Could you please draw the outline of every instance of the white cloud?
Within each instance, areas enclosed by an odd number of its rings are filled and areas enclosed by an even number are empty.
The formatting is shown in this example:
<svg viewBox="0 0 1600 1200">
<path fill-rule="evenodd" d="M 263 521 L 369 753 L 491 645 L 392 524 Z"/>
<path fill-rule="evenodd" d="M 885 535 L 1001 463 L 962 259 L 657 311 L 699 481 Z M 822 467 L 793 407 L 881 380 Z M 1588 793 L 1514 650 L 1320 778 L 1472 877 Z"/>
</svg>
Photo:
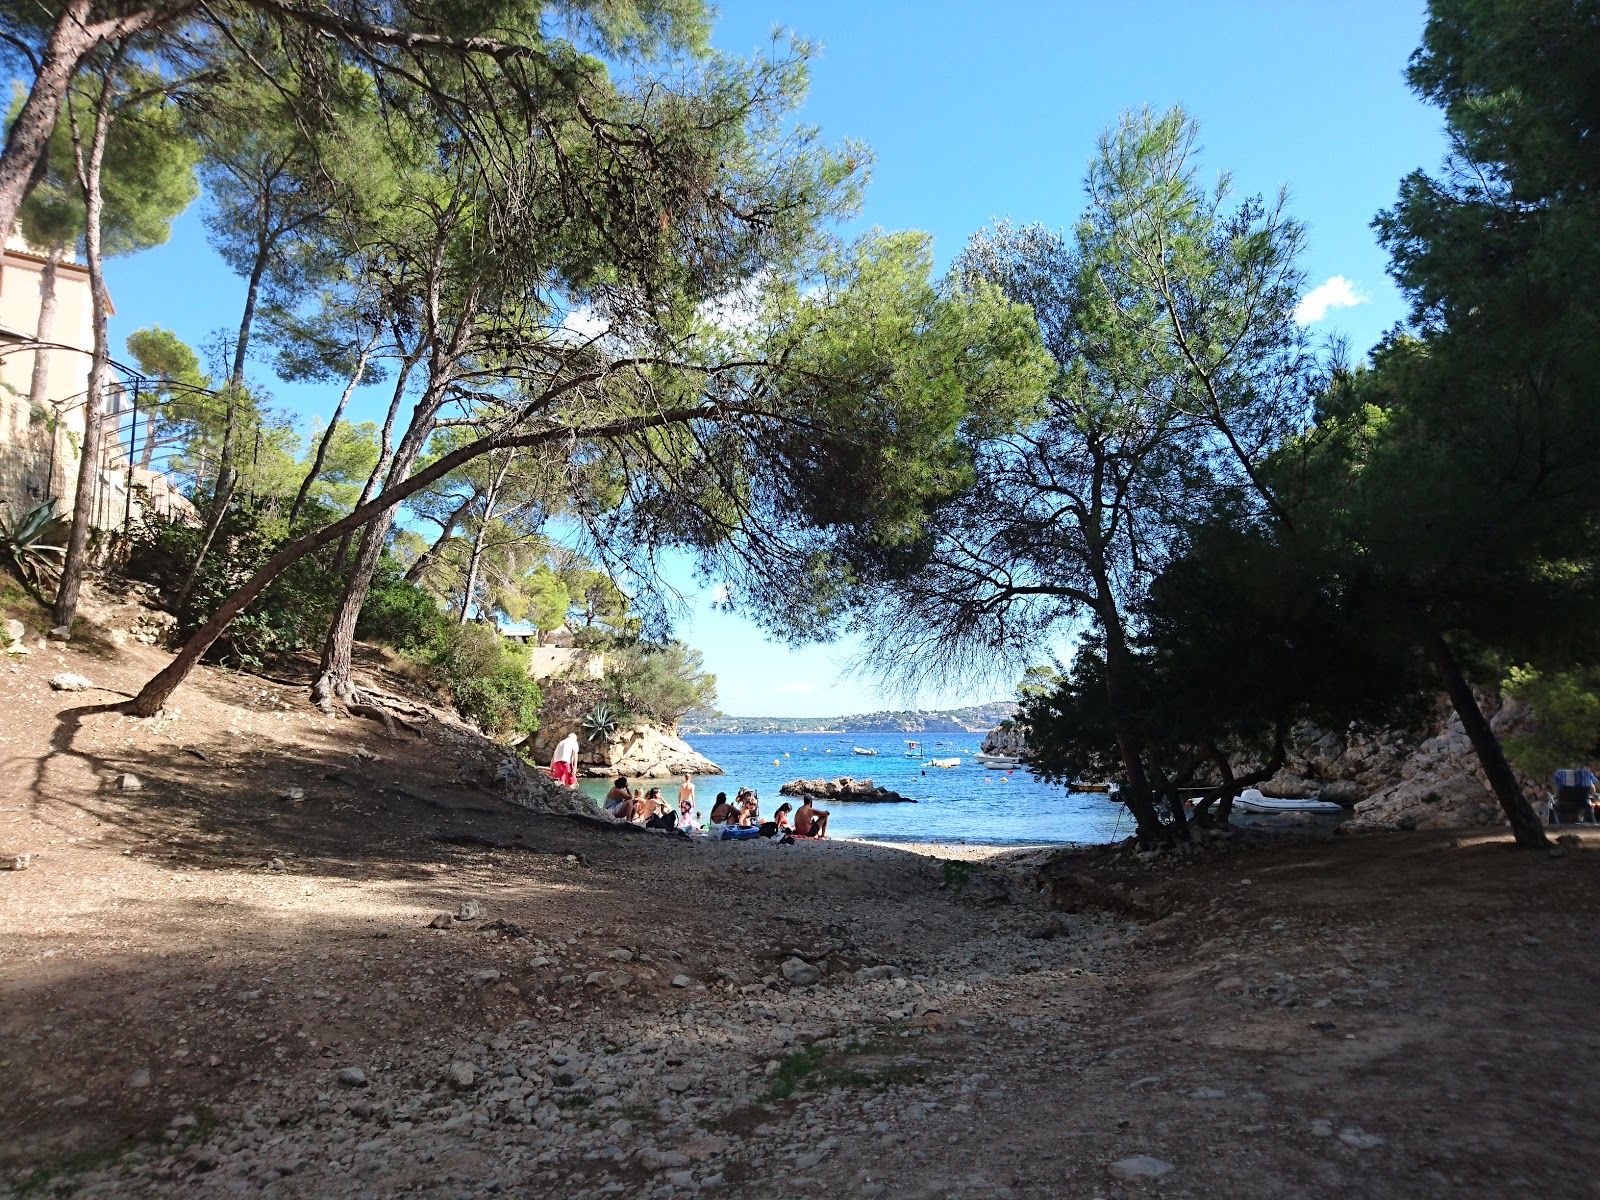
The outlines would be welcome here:
<svg viewBox="0 0 1600 1200">
<path fill-rule="evenodd" d="M 767 281 L 768 271 L 764 269 L 736 290 L 703 302 L 698 309 L 702 318 L 726 332 L 736 334 L 750 328 L 760 318 L 763 307 L 763 291 Z"/>
<path fill-rule="evenodd" d="M 567 313 L 562 322 L 562 327 L 574 333 L 586 340 L 602 335 L 610 329 L 609 322 L 598 316 L 588 306 L 581 306 Z"/>
<path fill-rule="evenodd" d="M 1367 301 L 1368 297 L 1358 294 L 1353 283 L 1342 276 L 1335 275 L 1310 291 L 1299 302 L 1294 311 L 1294 319 L 1298 324 L 1305 325 L 1322 320 L 1330 309 L 1354 307 Z"/>
<path fill-rule="evenodd" d="M 803 681 L 798 681 L 781 685 L 772 690 L 778 694 L 808 694 L 814 691 L 813 685 Z"/>
</svg>

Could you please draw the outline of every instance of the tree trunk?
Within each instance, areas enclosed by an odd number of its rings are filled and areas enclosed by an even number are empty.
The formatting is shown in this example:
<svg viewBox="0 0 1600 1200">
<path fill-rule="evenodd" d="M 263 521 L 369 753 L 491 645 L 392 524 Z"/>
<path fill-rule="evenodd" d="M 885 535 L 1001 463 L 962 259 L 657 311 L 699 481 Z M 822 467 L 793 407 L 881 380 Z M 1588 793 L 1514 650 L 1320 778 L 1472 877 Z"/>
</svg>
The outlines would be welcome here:
<svg viewBox="0 0 1600 1200">
<path fill-rule="evenodd" d="M 312 463 L 297 493 L 288 515 L 288 525 L 293 526 L 314 482 L 319 476 L 340 418 L 353 392 L 359 385 L 367 364 L 380 335 L 380 331 L 375 331 L 372 337 L 363 348 L 354 371 L 333 412 L 323 436 L 320 440 Z"/>
<path fill-rule="evenodd" d="M 459 624 L 464 626 L 468 620 L 482 559 L 483 549 L 497 496 L 514 458 L 514 452 L 509 452 L 505 462 L 498 474 L 492 477 L 484 499 L 484 508 L 479 527 L 474 537 L 463 594 Z"/>
<path fill-rule="evenodd" d="M 59 432 L 59 413 L 47 394 L 51 353 L 46 344 L 52 341 L 57 305 L 57 283 L 58 267 L 64 256 L 66 246 L 60 242 L 50 248 L 40 276 L 40 304 L 34 339 L 40 344 L 34 352 L 29 393 L 29 421 L 35 412 L 48 411 L 53 417 L 45 422 L 49 440 L 47 481 L 45 491 L 46 501 L 53 496 L 53 472 L 56 440 Z"/>
<path fill-rule="evenodd" d="M 127 708 L 139 716 L 153 716 L 235 617 L 289 567 L 308 554 L 394 508 L 410 496 L 438 481 L 459 467 L 495 450 L 526 447 L 583 437 L 599 439 L 627 437 L 646 430 L 716 417 L 719 410 L 709 405 L 698 405 L 621 419 L 604 426 L 580 429 L 564 424 L 518 435 L 504 430 L 451 452 L 337 521 L 288 543 L 222 604 L 207 622 L 195 632 L 170 664 L 151 679 Z"/>
<path fill-rule="evenodd" d="M 379 481 L 383 479 L 391 461 L 393 449 L 392 438 L 393 427 L 410 375 L 421 355 L 419 350 L 403 357 L 396 384 L 380 435 L 380 454 L 357 502 L 357 508 L 367 504 L 377 492 Z M 335 572 L 342 571 L 349 552 L 352 530 L 343 537 L 335 557 Z"/>
<path fill-rule="evenodd" d="M 119 53 L 106 70 L 95 112 L 95 124 L 86 164 L 79 157 L 80 183 L 85 196 L 86 254 L 91 290 L 94 349 L 84 414 L 85 426 L 69 536 L 53 616 L 56 625 L 70 627 L 74 620 L 85 567 L 101 455 L 105 417 L 105 387 L 110 361 L 108 338 L 108 298 L 104 283 L 100 228 L 103 206 L 101 172 L 111 115 L 112 82 L 121 57 Z"/>
<path fill-rule="evenodd" d="M 230 477 L 226 491 L 214 497 L 197 557 L 190 567 L 178 594 L 172 604 L 171 610 L 175 615 L 181 612 L 199 576 L 200 569 L 207 557 L 237 487 L 238 477 L 235 473 Z"/>
<path fill-rule="evenodd" d="M 1107 581 L 1103 581 L 1099 589 L 1102 608 L 1101 620 L 1106 640 L 1106 673 L 1107 695 L 1117 742 L 1129 779 L 1128 795 L 1124 801 L 1135 819 L 1138 836 L 1143 843 L 1153 845 L 1169 843 L 1172 839 L 1158 817 L 1143 759 L 1144 745 L 1127 717 L 1131 710 L 1130 665 L 1126 647 Z"/>
<path fill-rule="evenodd" d="M 249 343 L 261 283 L 271 252 L 271 242 L 258 238 L 258 245 L 250 276 L 227 389 L 227 406 L 223 440 L 213 497 L 234 494 L 234 459 L 236 451 L 238 409 L 243 387 L 243 378 Z"/>
<path fill-rule="evenodd" d="M 1501 746 L 1488 721 L 1483 715 L 1456 658 L 1442 635 L 1437 632 L 1428 632 L 1427 648 L 1494 793 L 1506 815 L 1518 846 L 1533 849 L 1546 848 L 1549 844 L 1541 822 L 1518 785 Z"/>
<path fill-rule="evenodd" d="M 406 571 L 404 577 L 406 582 L 415 584 L 420 582 L 422 578 L 438 559 L 443 549 L 452 539 L 453 531 L 480 498 L 481 494 L 475 487 L 455 510 L 445 520 L 440 535 L 417 559 Z"/>
<path fill-rule="evenodd" d="M 40 276 L 40 303 L 34 341 L 42 344 L 34 351 L 29 396 L 30 408 L 43 409 L 49 402 L 47 395 L 51 352 L 43 345 L 52 341 L 57 305 L 56 285 L 59 265 L 64 257 L 65 245 L 58 243 L 50 248 Z"/>
<path fill-rule="evenodd" d="M 157 443 L 158 437 L 158 429 L 156 417 L 161 401 L 159 395 L 146 414 L 146 430 L 143 447 L 139 461 L 140 470 L 149 470 Z"/>
<path fill-rule="evenodd" d="M 312 690 L 313 701 L 320 708 L 330 711 L 334 698 L 348 705 L 353 695 L 350 676 L 354 630 L 394 517 L 392 509 L 385 509 L 363 528 L 356 557 L 326 638 L 319 673 Z M 405 480 L 425 446 L 448 379 L 431 380 L 393 457 L 386 478 L 390 481 Z"/>
<path fill-rule="evenodd" d="M 0 230 L 8 236 L 15 226 L 17 215 L 37 166 L 45 154 L 74 74 L 82 57 L 98 41 L 98 35 L 90 26 L 92 0 L 69 0 L 63 6 L 50 35 L 26 100 L 7 134 L 3 153 L 0 157 Z"/>
</svg>

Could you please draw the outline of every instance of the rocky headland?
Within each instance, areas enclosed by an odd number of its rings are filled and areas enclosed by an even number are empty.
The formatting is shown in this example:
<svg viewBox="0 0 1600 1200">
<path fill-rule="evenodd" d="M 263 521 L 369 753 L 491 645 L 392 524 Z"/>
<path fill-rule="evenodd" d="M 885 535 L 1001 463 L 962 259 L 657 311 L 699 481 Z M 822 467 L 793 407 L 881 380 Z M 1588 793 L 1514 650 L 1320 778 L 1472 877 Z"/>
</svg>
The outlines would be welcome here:
<svg viewBox="0 0 1600 1200">
<path fill-rule="evenodd" d="M 593 778 L 622 775 L 632 779 L 662 779 L 686 774 L 701 776 L 722 774 L 722 768 L 684 742 L 675 728 L 648 722 L 637 722 L 618 728 L 609 739 L 587 739 L 581 724 L 604 694 L 600 685 L 588 682 L 549 681 L 543 684 L 546 699 L 540 714 L 540 728 L 526 745 L 536 761 L 547 764 L 556 743 L 573 731 L 579 736 L 578 774 Z"/>
</svg>

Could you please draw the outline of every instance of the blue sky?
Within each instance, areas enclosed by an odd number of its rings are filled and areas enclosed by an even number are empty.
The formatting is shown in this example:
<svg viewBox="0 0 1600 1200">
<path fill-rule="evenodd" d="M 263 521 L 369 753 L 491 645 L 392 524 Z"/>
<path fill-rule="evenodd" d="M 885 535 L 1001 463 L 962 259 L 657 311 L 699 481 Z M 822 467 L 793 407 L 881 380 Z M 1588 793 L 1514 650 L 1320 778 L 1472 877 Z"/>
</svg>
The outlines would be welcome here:
<svg viewBox="0 0 1600 1200">
<path fill-rule="evenodd" d="M 727 52 L 755 52 L 781 24 L 823 44 L 802 118 L 831 138 L 857 137 L 871 146 L 877 159 L 859 225 L 930 231 L 941 263 L 953 256 L 972 232 L 995 218 L 1069 226 L 1081 209 L 1081 178 L 1098 133 L 1128 107 L 1182 105 L 1201 122 L 1206 171 L 1228 171 L 1241 194 L 1289 189 L 1293 213 L 1309 227 L 1308 289 L 1336 281 L 1317 294 L 1361 302 L 1328 306 L 1313 330 L 1346 338 L 1359 356 L 1405 313 L 1368 224 L 1409 170 L 1435 167 L 1445 150 L 1440 115 L 1408 92 L 1401 72 L 1423 29 L 1424 6 L 1405 0 L 1332 3 L 1126 0 L 1122 3 L 922 0 L 724 0 L 714 42 Z M 740 715 L 825 715 L 901 705 L 904 698 L 879 692 L 870 678 L 841 676 L 855 649 L 848 644 L 793 651 L 767 643 L 751 623 L 710 610 L 709 596 L 691 589 L 692 607 L 679 626 L 718 677 L 721 708 Z M 159 323 L 198 347 L 216 329 L 236 322 L 244 288 L 206 245 L 198 205 L 178 220 L 168 245 L 110 265 L 115 347 L 135 328 Z M 263 361 L 254 371 L 283 405 L 310 415 L 332 407 L 326 389 L 277 386 Z M 923 697 L 923 702 L 960 703 L 999 698 L 987 687 L 973 693 Z M 377 389 L 365 389 L 353 416 L 369 418 L 380 403 Z M 687 570 L 672 572 L 678 585 L 690 587 Z"/>
</svg>

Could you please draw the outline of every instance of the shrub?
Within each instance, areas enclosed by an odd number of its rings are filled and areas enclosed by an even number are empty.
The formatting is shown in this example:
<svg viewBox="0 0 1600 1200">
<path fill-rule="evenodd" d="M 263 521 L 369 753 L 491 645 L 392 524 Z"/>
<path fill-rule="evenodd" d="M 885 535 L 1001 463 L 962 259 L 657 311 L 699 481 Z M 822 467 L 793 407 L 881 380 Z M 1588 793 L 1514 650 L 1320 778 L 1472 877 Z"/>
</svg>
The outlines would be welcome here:
<svg viewBox="0 0 1600 1200">
<path fill-rule="evenodd" d="M 132 527 L 126 576 L 154 584 L 170 612 L 189 575 L 196 575 L 176 620 L 175 635 L 183 639 L 194 631 L 290 537 L 282 517 L 272 506 L 247 503 L 231 506 L 197 575 L 194 568 L 203 539 L 203 530 L 182 520 L 149 513 Z M 333 570 L 331 547 L 300 559 L 279 577 L 226 630 L 207 655 L 208 659 L 253 668 L 321 641 L 344 583 L 343 575 Z"/>
<path fill-rule="evenodd" d="M 385 559 L 379 565 L 358 618 L 356 634 L 361 639 L 382 642 L 404 653 L 417 651 L 429 645 L 452 625 L 433 595 L 424 589 L 406 581 L 397 565 Z"/>
<path fill-rule="evenodd" d="M 611 703 L 619 718 L 640 717 L 666 724 L 675 724 L 690 709 L 715 707 L 715 677 L 702 670 L 702 654 L 679 641 L 673 640 L 663 643 L 634 642 L 615 645 L 606 651 L 606 685 Z"/>
<path fill-rule="evenodd" d="M 446 621 L 437 629 L 428 644 L 413 652 L 413 657 L 432 674 L 436 681 L 449 690 L 459 711 L 494 737 L 514 732 L 535 733 L 544 696 L 536 683 L 527 674 L 527 651 L 507 643 L 492 627 L 476 623 L 459 626 Z"/>
</svg>

